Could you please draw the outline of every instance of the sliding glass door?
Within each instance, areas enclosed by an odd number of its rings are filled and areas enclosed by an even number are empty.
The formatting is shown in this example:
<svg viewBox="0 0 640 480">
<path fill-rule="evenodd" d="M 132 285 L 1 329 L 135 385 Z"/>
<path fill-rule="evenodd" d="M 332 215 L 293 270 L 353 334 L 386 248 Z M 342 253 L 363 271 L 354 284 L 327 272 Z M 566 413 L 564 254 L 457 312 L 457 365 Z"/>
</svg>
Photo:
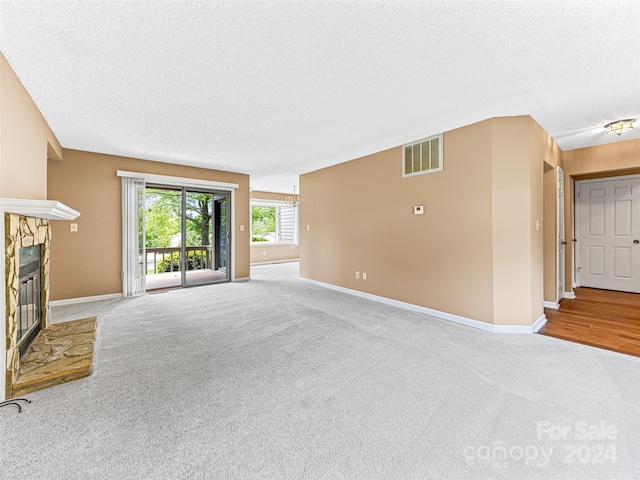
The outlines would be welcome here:
<svg viewBox="0 0 640 480">
<path fill-rule="evenodd" d="M 230 193 L 207 190 L 199 190 L 183 187 L 148 186 L 146 190 L 146 233 L 145 238 L 147 263 L 146 274 L 146 291 L 180 287 L 187 287 L 229 281 L 230 277 L 227 267 L 227 260 L 229 253 L 229 232 L 227 218 L 227 209 Z"/>
</svg>

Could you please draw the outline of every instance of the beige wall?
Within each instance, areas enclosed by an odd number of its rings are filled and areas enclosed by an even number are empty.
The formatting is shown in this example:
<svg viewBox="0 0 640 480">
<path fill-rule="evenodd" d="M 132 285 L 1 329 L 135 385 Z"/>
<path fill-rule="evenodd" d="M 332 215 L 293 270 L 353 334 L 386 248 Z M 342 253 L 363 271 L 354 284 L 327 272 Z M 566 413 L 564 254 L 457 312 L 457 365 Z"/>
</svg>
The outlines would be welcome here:
<svg viewBox="0 0 640 480">
<path fill-rule="evenodd" d="M 2 53 L 0 53 L 0 198 L 47 199 L 47 156 L 59 160 L 62 155 L 62 148 L 39 110 Z"/>
<path fill-rule="evenodd" d="M 544 292 L 543 296 L 545 301 L 554 302 L 558 301 L 557 294 L 557 222 L 558 200 L 557 191 L 558 167 L 561 167 L 561 151 L 555 142 L 544 129 L 534 122 L 534 160 L 532 165 L 536 166 L 536 161 L 541 161 L 543 166 L 543 185 L 542 189 L 543 201 L 542 223 L 543 233 L 543 258 Z M 539 265 L 539 261 L 535 260 L 534 265 Z M 537 187 L 535 191 L 540 192 Z"/>
<path fill-rule="evenodd" d="M 290 244 L 270 245 L 252 244 L 250 250 L 250 260 L 252 264 L 286 261 L 299 259 L 299 246 Z M 253 190 L 250 195 L 251 200 L 262 200 L 283 202 L 288 194 L 259 191 Z"/>
<path fill-rule="evenodd" d="M 553 152 L 553 143 L 543 129 L 528 116 L 492 119 L 492 157 L 493 235 L 493 279 L 494 323 L 506 325 L 529 325 L 543 314 L 544 284 L 544 229 L 543 175 L 545 159 Z"/>
<path fill-rule="evenodd" d="M 571 222 L 571 210 L 573 199 L 572 181 L 576 180 L 634 174 L 640 173 L 640 139 L 619 142 L 562 152 L 562 164 L 565 171 L 565 238 L 571 240 L 573 233 L 573 226 Z M 568 241 L 565 258 L 566 270 L 565 281 L 566 291 L 570 291 L 572 284 L 572 273 L 574 268 L 573 257 L 573 242 Z"/>
<path fill-rule="evenodd" d="M 444 133 L 444 171 L 402 179 L 401 174 L 401 148 L 395 148 L 301 176 L 300 238 L 301 276 L 320 281 L 490 323 L 530 326 L 542 313 L 543 268 L 542 263 L 543 242 L 542 229 L 535 231 L 535 220 L 542 221 L 542 177 L 543 161 L 534 154 L 532 145 L 536 142 L 536 124 L 529 116 L 489 120 Z M 413 215 L 413 205 L 425 205 L 425 215 Z M 355 270 L 367 273 L 367 280 L 355 279 Z"/>
<path fill-rule="evenodd" d="M 283 245 L 252 245 L 250 249 L 250 258 L 251 264 L 267 263 L 271 263 L 289 261 L 294 261 L 299 259 L 299 247 L 295 245 L 281 244 Z"/>
<path fill-rule="evenodd" d="M 56 300 L 117 293 L 122 292 L 122 248 L 121 191 L 122 179 L 116 176 L 116 170 L 122 170 L 233 183 L 239 184 L 235 197 L 235 209 L 234 243 L 236 263 L 235 277 L 249 277 L 249 177 L 245 175 L 80 151 L 64 149 L 64 162 L 49 162 L 48 183 L 49 195 L 79 211 L 82 215 L 73 223 L 78 223 L 78 232 L 69 232 L 69 222 L 52 222 L 53 236 L 51 252 L 51 299 Z M 244 231 L 240 231 L 241 224 L 245 226 Z"/>
</svg>

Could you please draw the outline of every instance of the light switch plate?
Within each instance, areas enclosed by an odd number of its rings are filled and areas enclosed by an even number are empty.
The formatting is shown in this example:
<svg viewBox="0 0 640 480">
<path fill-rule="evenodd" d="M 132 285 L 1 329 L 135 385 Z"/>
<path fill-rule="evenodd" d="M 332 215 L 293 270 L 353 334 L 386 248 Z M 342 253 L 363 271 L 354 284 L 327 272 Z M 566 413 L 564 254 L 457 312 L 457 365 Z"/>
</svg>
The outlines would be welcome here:
<svg viewBox="0 0 640 480">
<path fill-rule="evenodd" d="M 424 214 L 424 206 L 420 205 L 418 205 L 413 207 L 414 211 L 414 215 L 420 215 Z"/>
<path fill-rule="evenodd" d="M 77 232 L 78 230 L 78 224 L 76 223 L 70 223 L 70 232 Z"/>
</svg>

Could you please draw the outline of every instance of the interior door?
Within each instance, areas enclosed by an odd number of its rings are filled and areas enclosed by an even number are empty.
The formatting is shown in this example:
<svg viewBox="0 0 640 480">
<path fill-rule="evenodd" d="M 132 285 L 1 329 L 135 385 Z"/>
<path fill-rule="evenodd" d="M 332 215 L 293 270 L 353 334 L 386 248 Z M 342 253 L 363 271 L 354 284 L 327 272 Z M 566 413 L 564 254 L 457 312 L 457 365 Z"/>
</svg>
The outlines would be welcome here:
<svg viewBox="0 0 640 480">
<path fill-rule="evenodd" d="M 579 232 L 580 258 L 579 272 L 581 285 L 587 287 L 640 293 L 640 178 L 580 182 L 579 188 L 580 222 Z"/>
</svg>

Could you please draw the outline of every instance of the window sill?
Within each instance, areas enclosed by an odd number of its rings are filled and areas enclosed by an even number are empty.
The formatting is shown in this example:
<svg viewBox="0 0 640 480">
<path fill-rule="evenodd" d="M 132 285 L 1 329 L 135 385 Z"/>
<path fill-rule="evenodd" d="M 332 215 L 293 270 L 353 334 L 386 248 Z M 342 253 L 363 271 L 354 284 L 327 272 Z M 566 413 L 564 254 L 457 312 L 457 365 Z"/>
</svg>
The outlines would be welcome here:
<svg viewBox="0 0 640 480">
<path fill-rule="evenodd" d="M 291 242 L 252 242 L 250 247 L 264 247 L 283 246 L 296 246 L 295 243 Z"/>
</svg>

